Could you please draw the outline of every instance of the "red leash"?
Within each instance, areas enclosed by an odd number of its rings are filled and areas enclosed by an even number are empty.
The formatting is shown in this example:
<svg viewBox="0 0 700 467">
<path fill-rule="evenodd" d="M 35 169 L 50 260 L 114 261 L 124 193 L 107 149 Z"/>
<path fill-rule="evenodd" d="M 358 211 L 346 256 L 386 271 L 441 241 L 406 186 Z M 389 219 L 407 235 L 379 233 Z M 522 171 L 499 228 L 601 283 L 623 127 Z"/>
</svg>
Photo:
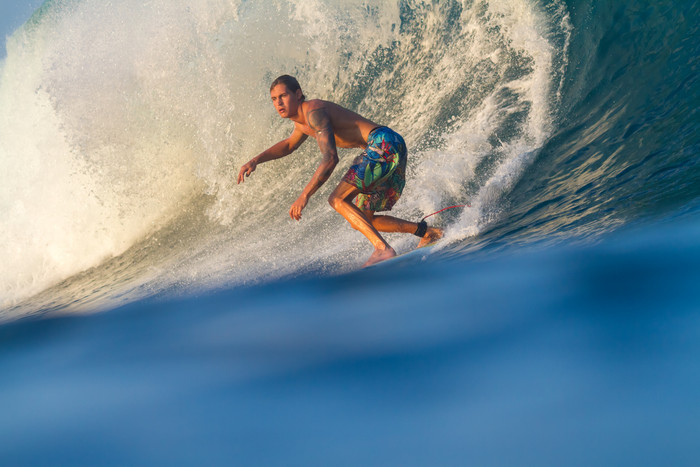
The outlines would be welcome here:
<svg viewBox="0 0 700 467">
<path fill-rule="evenodd" d="M 460 207 L 471 207 L 471 205 L 469 204 L 462 204 L 460 205 L 456 205 L 447 207 L 433 213 L 425 216 L 421 221 L 422 222 L 429 217 L 440 213 L 446 210 L 447 210 Z"/>
</svg>

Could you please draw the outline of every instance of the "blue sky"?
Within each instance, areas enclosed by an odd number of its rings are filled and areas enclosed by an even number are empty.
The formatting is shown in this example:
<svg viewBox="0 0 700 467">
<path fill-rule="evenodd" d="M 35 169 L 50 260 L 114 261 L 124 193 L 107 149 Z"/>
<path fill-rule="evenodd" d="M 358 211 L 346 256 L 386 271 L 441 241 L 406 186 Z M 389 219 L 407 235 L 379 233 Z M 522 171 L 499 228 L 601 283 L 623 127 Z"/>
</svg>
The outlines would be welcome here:
<svg viewBox="0 0 700 467">
<path fill-rule="evenodd" d="M 9 35 L 26 21 L 32 14 L 43 2 L 43 0 L 0 0 L 0 58 L 4 58 L 6 54 L 5 44 L 6 38 Z"/>
</svg>

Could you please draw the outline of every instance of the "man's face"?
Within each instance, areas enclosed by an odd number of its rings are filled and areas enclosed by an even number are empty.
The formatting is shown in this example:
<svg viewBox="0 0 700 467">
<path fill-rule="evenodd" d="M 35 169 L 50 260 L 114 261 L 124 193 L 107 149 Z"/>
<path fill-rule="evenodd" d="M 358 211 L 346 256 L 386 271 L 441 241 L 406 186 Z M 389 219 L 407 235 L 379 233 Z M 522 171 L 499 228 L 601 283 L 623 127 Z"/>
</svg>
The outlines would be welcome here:
<svg viewBox="0 0 700 467">
<path fill-rule="evenodd" d="M 277 84 L 271 91 L 271 97 L 273 104 L 281 117 L 288 118 L 296 116 L 300 102 L 300 98 L 301 90 L 294 92 L 288 89 L 285 84 Z"/>
</svg>

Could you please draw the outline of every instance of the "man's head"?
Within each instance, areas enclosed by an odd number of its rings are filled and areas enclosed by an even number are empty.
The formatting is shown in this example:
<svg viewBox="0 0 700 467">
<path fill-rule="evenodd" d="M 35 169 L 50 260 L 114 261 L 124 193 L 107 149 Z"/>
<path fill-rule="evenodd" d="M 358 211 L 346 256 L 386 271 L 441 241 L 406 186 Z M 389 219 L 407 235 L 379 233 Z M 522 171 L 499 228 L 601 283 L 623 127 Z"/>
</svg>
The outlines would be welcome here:
<svg viewBox="0 0 700 467">
<path fill-rule="evenodd" d="M 288 118 L 293 117 L 298 113 L 298 108 L 305 98 L 298 82 L 294 77 L 287 75 L 282 75 L 272 82 L 270 89 L 271 98 L 276 109 L 282 118 Z"/>
<path fill-rule="evenodd" d="M 272 83 L 270 87 L 271 92 L 276 86 L 280 84 L 284 84 L 291 92 L 296 93 L 296 91 L 301 91 L 301 88 L 296 78 L 292 76 L 288 75 L 282 75 L 275 79 Z M 301 95 L 300 100 L 305 100 L 305 97 L 302 91 Z"/>
</svg>

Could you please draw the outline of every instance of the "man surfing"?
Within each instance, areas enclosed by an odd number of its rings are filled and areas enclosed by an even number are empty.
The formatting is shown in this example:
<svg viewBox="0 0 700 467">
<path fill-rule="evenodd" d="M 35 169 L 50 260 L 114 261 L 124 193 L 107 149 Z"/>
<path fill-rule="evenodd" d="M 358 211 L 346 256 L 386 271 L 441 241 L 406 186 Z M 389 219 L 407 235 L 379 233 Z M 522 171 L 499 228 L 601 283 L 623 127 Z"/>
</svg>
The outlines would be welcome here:
<svg viewBox="0 0 700 467">
<path fill-rule="evenodd" d="M 418 248 L 439 240 L 443 234 L 439 228 L 428 227 L 425 221 L 416 223 L 385 215 L 374 215 L 380 211 L 390 211 L 400 196 L 405 184 L 405 173 L 407 154 L 405 142 L 399 134 L 387 127 L 379 125 L 351 111 L 331 102 L 316 99 L 307 101 L 297 80 L 290 75 L 282 75 L 273 82 L 270 88 L 272 102 L 281 117 L 294 121 L 294 130 L 288 138 L 273 145 L 242 166 L 238 175 L 239 184 L 254 171 L 259 164 L 284 157 L 295 151 L 310 136 L 316 139 L 322 156 L 321 163 L 300 195 L 290 208 L 290 216 L 298 221 L 310 197 L 327 181 L 338 162 L 337 147 L 364 149 L 328 198 L 330 205 L 348 221 L 352 227 L 362 233 L 374 246 L 374 251 L 363 266 L 368 266 L 396 256 L 396 252 L 378 232 L 400 232 L 413 234 L 421 238 Z"/>
</svg>

